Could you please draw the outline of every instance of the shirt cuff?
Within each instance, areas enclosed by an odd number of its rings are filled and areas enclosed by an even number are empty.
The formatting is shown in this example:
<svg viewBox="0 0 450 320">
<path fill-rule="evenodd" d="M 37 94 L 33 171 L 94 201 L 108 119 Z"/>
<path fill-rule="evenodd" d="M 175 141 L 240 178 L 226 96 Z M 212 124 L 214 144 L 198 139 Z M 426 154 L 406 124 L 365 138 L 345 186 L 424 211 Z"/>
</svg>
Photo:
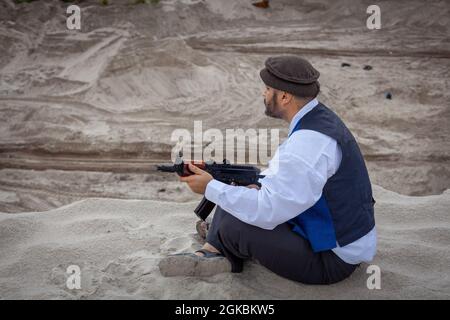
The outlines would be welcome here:
<svg viewBox="0 0 450 320">
<path fill-rule="evenodd" d="M 204 196 L 210 201 L 218 205 L 219 205 L 219 201 L 220 195 L 228 185 L 224 183 L 214 179 L 207 184 Z"/>
</svg>

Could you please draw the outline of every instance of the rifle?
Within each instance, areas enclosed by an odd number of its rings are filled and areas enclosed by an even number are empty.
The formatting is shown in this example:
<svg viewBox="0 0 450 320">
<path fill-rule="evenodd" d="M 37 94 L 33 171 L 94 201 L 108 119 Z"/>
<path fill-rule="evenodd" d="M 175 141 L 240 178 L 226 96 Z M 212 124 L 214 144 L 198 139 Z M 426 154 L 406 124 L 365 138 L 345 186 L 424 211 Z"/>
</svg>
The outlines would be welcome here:
<svg viewBox="0 0 450 320">
<path fill-rule="evenodd" d="M 249 165 L 232 165 L 225 158 L 222 163 L 217 163 L 213 161 L 207 162 L 190 162 L 193 164 L 203 170 L 211 174 L 213 178 L 224 183 L 242 186 L 246 186 L 252 184 L 261 185 L 258 181 L 259 177 L 263 179 L 264 175 L 259 175 L 260 171 L 257 167 Z M 195 174 L 189 170 L 188 164 L 182 160 L 181 155 L 180 154 L 172 165 L 158 165 L 157 170 L 164 172 L 174 172 L 181 176 L 187 176 Z M 200 219 L 205 220 L 214 208 L 215 204 L 204 197 L 194 211 L 194 212 Z"/>
</svg>

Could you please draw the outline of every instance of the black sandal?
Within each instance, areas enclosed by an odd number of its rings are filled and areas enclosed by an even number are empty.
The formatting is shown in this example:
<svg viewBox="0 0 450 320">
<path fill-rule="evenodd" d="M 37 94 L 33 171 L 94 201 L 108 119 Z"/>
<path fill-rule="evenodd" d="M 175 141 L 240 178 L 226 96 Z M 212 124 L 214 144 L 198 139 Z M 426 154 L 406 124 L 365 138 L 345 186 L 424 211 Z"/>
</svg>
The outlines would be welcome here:
<svg viewBox="0 0 450 320">
<path fill-rule="evenodd" d="M 207 258 L 224 257 L 221 253 L 213 252 L 210 251 L 205 249 L 200 249 L 196 251 L 195 252 L 195 253 L 199 252 L 203 254 L 203 256 L 198 256 L 200 257 Z"/>
</svg>

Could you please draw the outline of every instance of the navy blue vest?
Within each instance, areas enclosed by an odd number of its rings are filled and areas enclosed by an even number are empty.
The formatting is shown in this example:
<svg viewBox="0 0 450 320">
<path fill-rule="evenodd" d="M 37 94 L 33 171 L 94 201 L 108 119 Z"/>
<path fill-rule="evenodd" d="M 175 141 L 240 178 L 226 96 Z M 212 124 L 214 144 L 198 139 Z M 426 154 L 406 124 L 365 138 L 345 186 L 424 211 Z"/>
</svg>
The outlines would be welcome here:
<svg viewBox="0 0 450 320">
<path fill-rule="evenodd" d="M 340 246 L 344 246 L 357 240 L 372 230 L 375 226 L 374 213 L 374 201 L 368 172 L 362 155 L 355 139 L 349 130 L 338 116 L 324 105 L 320 103 L 301 118 L 291 133 L 304 129 L 317 131 L 336 140 L 342 151 L 342 160 L 336 173 L 328 179 L 323 189 L 322 196 L 313 206 L 289 221 L 293 227 L 293 231 L 308 239 L 314 252 L 318 252 L 332 249 L 336 247 L 336 242 Z"/>
</svg>

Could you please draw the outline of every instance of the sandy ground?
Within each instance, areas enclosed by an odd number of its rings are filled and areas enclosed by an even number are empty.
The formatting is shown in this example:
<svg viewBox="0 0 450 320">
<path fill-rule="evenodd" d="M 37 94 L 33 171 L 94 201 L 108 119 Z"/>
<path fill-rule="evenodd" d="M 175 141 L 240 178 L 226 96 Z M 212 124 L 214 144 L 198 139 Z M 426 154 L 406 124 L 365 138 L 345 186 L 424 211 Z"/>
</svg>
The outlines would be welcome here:
<svg viewBox="0 0 450 320">
<path fill-rule="evenodd" d="M 17 5 L 11 0 L 0 1 L 0 213 L 0 297 L 51 298 L 148 298 L 201 297 L 234 298 L 393 298 L 449 298 L 449 235 L 448 192 L 450 185 L 450 37 L 450 7 L 447 1 L 378 1 L 382 11 L 382 30 L 372 31 L 365 28 L 366 10 L 371 1 L 273 1 L 269 10 L 256 9 L 247 1 L 210 1 L 167 0 L 155 5 L 131 5 L 130 1 L 116 0 L 104 7 L 92 0 L 82 2 L 82 31 L 66 30 L 66 3 L 56 0 Z M 199 197 L 194 195 L 172 175 L 156 174 L 154 164 L 169 161 L 173 143 L 170 138 L 174 129 L 184 128 L 193 131 L 193 120 L 203 120 L 203 130 L 211 128 L 279 128 L 282 140 L 287 136 L 286 123 L 265 117 L 261 93 L 262 85 L 258 74 L 267 56 L 287 53 L 303 55 L 321 72 L 321 100 L 340 115 L 357 138 L 366 159 L 372 181 L 376 186 L 377 218 L 380 228 L 380 250 L 375 262 L 383 271 L 383 290 L 369 291 L 365 285 L 367 276 L 363 267 L 349 281 L 327 288 L 302 286 L 279 278 L 257 265 L 250 264 L 242 275 L 222 275 L 207 279 L 163 279 L 155 268 L 157 259 L 163 254 L 192 249 L 198 245 L 193 234 L 195 217 L 191 211 Z M 69 263 L 78 263 L 83 269 L 83 290 L 74 292 L 64 288 L 65 269 Z M 384 99 L 387 92 L 392 93 L 392 100 Z"/>
<path fill-rule="evenodd" d="M 329 286 L 310 286 L 298 284 L 275 275 L 256 263 L 248 262 L 241 274 L 225 273 L 206 278 L 196 277 L 180 277 L 166 278 L 161 276 L 158 266 L 159 259 L 169 253 L 188 252 L 201 247 L 195 232 L 194 202 L 183 204 L 146 200 L 87 199 L 51 211 L 36 213 L 0 214 L 0 233 L 2 237 L 2 245 L 0 253 L 0 298 L 52 299 L 135 299 L 139 298 L 166 299 L 402 299 L 450 299 L 450 276 L 447 269 L 450 264 L 450 247 L 448 209 L 450 205 L 450 189 L 438 196 L 416 197 L 402 196 L 375 186 L 377 221 L 379 236 L 378 254 L 372 264 L 379 265 L 381 272 L 381 289 L 368 290 L 366 283 L 369 276 L 366 272 L 368 265 L 364 264 L 349 278 L 340 283 Z M 66 270 L 69 265 L 78 265 L 81 270 L 81 290 L 71 290 L 66 287 L 67 274 Z"/>
</svg>

